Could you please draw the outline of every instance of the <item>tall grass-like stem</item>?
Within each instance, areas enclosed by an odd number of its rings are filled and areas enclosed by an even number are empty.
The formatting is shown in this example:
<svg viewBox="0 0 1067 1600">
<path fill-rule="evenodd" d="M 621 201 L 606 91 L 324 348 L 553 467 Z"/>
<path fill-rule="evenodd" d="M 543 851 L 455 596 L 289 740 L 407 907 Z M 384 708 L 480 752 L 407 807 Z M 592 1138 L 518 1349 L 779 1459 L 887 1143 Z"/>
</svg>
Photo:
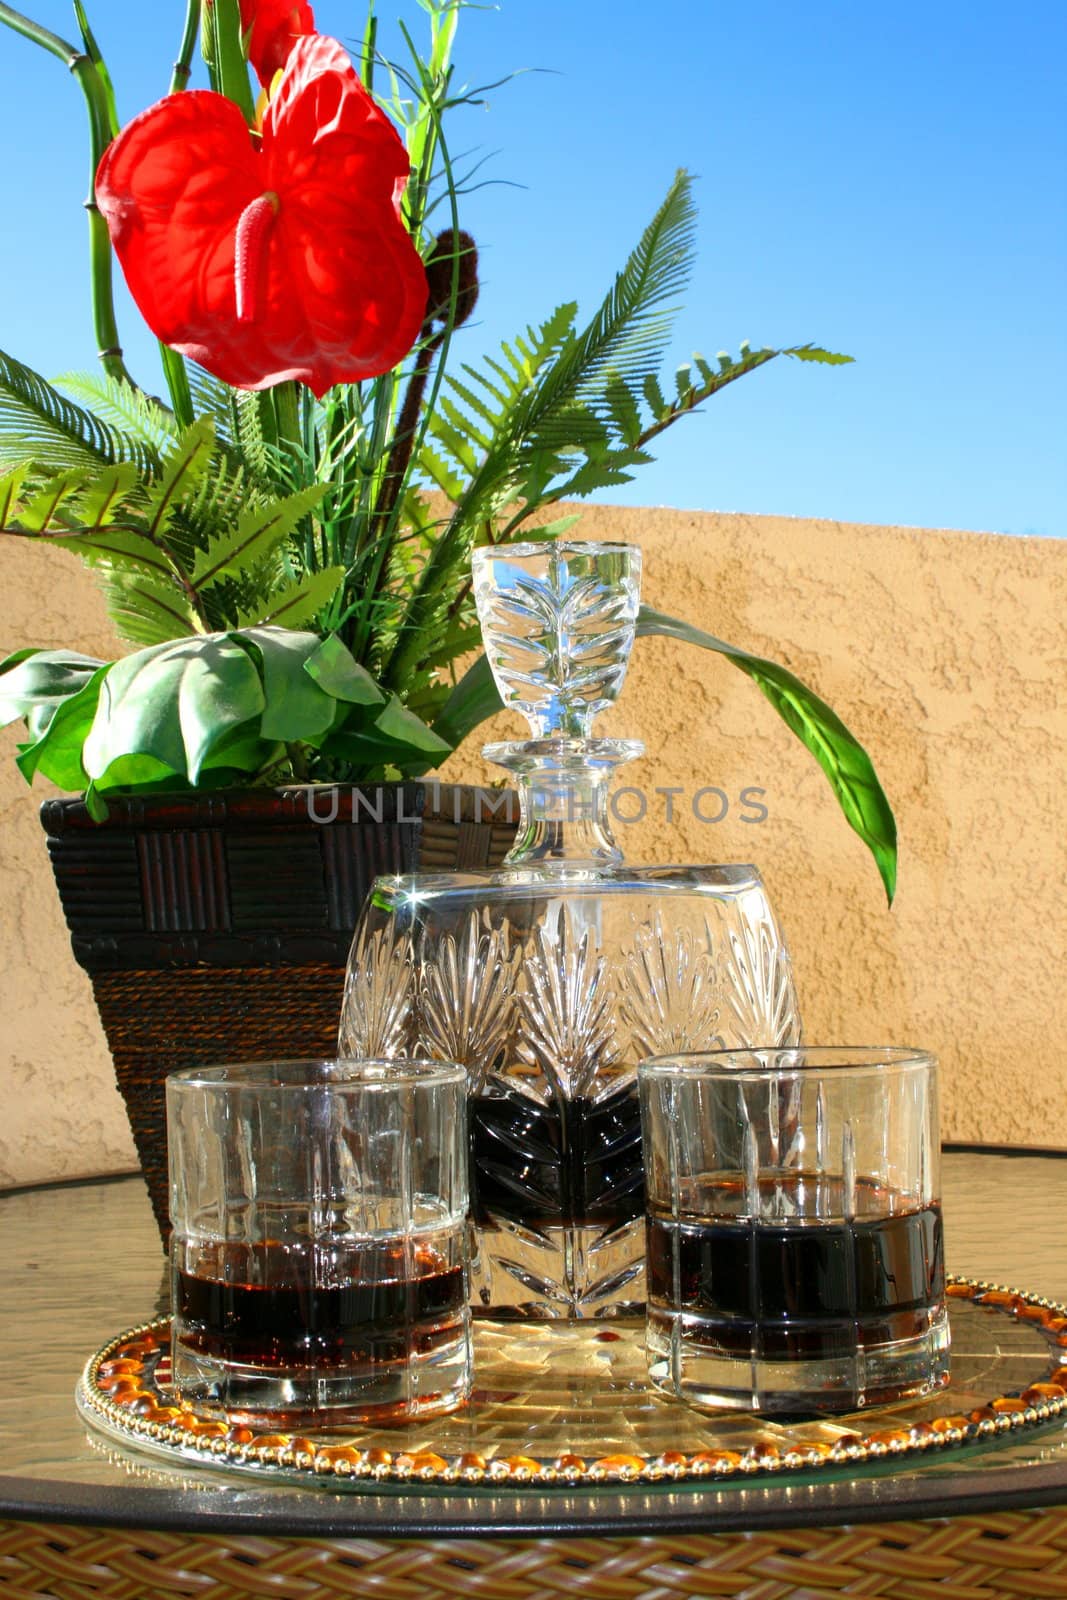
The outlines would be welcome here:
<svg viewBox="0 0 1067 1600">
<path fill-rule="evenodd" d="M 87 53 L 4 3 L 0 3 L 0 22 L 63 61 L 77 81 L 85 99 L 89 117 L 91 166 L 89 193 L 84 205 L 88 215 L 90 270 L 93 321 L 99 356 L 105 371 L 119 381 L 132 382 L 123 360 L 114 308 L 113 291 L 113 258 L 107 225 L 97 206 L 95 196 L 95 175 L 103 154 L 111 140 L 108 89 L 95 64 Z"/>
</svg>

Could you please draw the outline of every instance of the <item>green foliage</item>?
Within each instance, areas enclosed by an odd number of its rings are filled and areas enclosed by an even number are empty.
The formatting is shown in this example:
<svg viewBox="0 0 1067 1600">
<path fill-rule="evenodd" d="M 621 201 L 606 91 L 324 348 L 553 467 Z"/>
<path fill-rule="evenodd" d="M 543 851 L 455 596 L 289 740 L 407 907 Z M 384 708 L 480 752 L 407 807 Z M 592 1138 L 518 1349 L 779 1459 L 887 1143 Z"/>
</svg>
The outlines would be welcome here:
<svg viewBox="0 0 1067 1600">
<path fill-rule="evenodd" d="M 661 369 L 692 267 L 696 218 L 690 176 L 680 170 L 597 309 L 583 323 L 575 303 L 564 304 L 479 361 L 453 359 L 457 334 L 473 303 L 460 284 L 462 197 L 472 174 L 458 179 L 447 141 L 449 117 L 484 91 L 456 88 L 451 59 L 462 0 L 419 0 L 429 35 L 422 51 L 400 23 L 410 60 L 388 63 L 377 54 L 374 0 L 370 0 L 360 71 L 405 135 L 412 172 L 403 197 L 404 217 L 424 257 L 454 261 L 446 304 L 429 314 L 412 353 L 396 370 L 317 398 L 292 382 L 261 393 L 237 392 L 173 350 L 160 349 L 170 407 L 144 393 L 124 372 L 111 299 L 111 260 L 101 216 L 90 210 L 92 307 L 105 373 L 48 380 L 0 352 L 0 534 L 44 540 L 94 567 L 118 631 L 136 649 L 113 664 L 55 651 L 19 652 L 0 667 L 0 717 L 26 722 L 19 766 L 86 793 L 97 812 L 112 792 L 423 773 L 455 748 L 499 704 L 484 658 L 461 670 L 477 646 L 469 557 L 478 546 L 557 536 L 575 521 L 571 513 L 546 523 L 545 508 L 626 482 L 647 459 L 652 441 L 724 388 L 781 355 L 805 362 L 842 363 L 849 359 L 810 344 L 691 358 L 668 381 Z M 850 822 L 871 846 L 890 892 L 894 859 L 891 814 L 865 755 L 832 712 L 786 672 L 673 620 L 643 612 L 642 630 L 668 632 L 724 654 L 750 676 L 822 764 Z M 204 7 L 202 43 L 212 84 L 253 117 L 237 0 Z M 74 68 L 89 107 L 94 166 L 115 125 L 113 85 L 81 0 L 74 7 L 84 49 Z M 75 47 L 0 6 L 0 19 L 67 61 Z M 188 82 L 197 8 L 189 6 L 172 89 Z"/>
<path fill-rule="evenodd" d="M 638 617 L 637 634 L 671 637 L 722 655 L 756 684 L 787 725 L 819 762 L 849 824 L 872 852 L 890 904 L 895 893 L 897 864 L 897 837 L 894 816 L 868 755 L 834 711 L 787 669 L 767 659 L 751 655 L 690 624 L 643 606 Z"/>
<path fill-rule="evenodd" d="M 851 360 L 810 345 L 753 351 L 743 342 L 737 360 L 722 352 L 715 370 L 699 355 L 676 372 L 674 399 L 666 400 L 658 371 L 672 328 L 675 308 L 666 304 L 683 291 L 692 265 L 694 214 L 689 174 L 680 171 L 605 299 L 585 328 L 576 332 L 576 305 L 563 305 L 539 328 L 508 342 L 479 369 L 464 364 L 461 379 L 448 374 L 415 468 L 455 507 L 415 583 L 386 671 L 386 681 L 398 686 L 440 651 L 474 547 L 514 539 L 532 514 L 562 499 L 581 497 L 630 480 L 633 469 L 649 460 L 646 445 L 725 386 L 779 356 L 835 363 Z"/>
<path fill-rule="evenodd" d="M 57 473 L 74 468 L 87 468 L 130 460 L 146 472 L 158 465 L 158 457 L 140 438 L 110 424 L 94 410 L 77 405 L 39 375 L 7 353 L 0 351 L 0 467 L 10 467 L 31 459 L 42 472 Z"/>
<path fill-rule="evenodd" d="M 116 430 L 127 439 L 139 442 L 145 453 L 146 460 L 155 466 L 177 439 L 180 431 L 172 412 L 138 388 L 101 373 L 66 373 L 56 380 L 55 387 L 86 407 L 98 420 Z"/>
<path fill-rule="evenodd" d="M 893 814 L 870 759 L 858 741 L 832 709 L 788 669 L 731 645 L 690 624 L 642 606 L 637 625 L 637 636 L 657 635 L 676 639 L 722 655 L 755 682 L 790 730 L 816 758 L 824 772 L 848 822 L 871 851 L 891 904 L 895 892 L 897 865 L 897 836 Z M 434 732 L 451 744 L 457 744 L 503 707 L 487 658 L 483 654 L 476 659 L 453 690 L 434 724 Z"/>
<path fill-rule="evenodd" d="M 385 696 L 334 635 L 324 641 L 317 633 L 262 626 L 170 640 L 108 663 L 63 651 L 20 651 L 0 664 L 0 724 L 23 718 L 30 736 L 17 757 L 27 779 L 38 772 L 65 787 L 84 789 L 96 815 L 105 814 L 107 796 L 154 788 L 189 789 L 268 780 L 281 764 L 320 750 L 328 759 L 356 750 L 361 776 L 381 776 L 387 768 L 431 763 L 448 754 L 451 748 L 394 697 Z"/>
<path fill-rule="evenodd" d="M 298 627 L 318 617 L 344 582 L 345 570 L 338 565 L 304 571 L 295 566 L 284 546 L 324 495 L 320 484 L 277 499 L 250 491 L 242 468 L 233 469 L 217 448 L 212 419 L 202 418 L 176 437 L 149 471 L 128 460 L 105 466 L 68 468 L 53 475 L 42 474 L 33 462 L 24 462 L 0 478 L 0 533 L 48 538 L 53 545 L 79 554 L 101 572 L 115 624 L 133 642 L 146 645 L 225 627 L 275 623 Z"/>
</svg>

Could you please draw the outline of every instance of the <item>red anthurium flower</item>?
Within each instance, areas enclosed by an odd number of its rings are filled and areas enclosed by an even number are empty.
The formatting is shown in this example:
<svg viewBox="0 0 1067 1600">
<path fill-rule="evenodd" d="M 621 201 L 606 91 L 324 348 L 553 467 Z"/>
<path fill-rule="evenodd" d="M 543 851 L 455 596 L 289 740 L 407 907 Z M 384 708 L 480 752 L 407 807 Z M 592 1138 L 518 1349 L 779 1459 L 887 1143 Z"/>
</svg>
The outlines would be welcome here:
<svg viewBox="0 0 1067 1600">
<path fill-rule="evenodd" d="M 320 396 L 333 384 L 381 374 L 399 362 L 416 340 L 426 308 L 427 285 L 421 259 L 400 217 L 400 201 L 410 168 L 403 142 L 363 87 L 342 45 L 323 35 L 299 39 L 264 116 L 261 140 L 252 137 L 237 106 L 223 96 L 201 90 L 173 94 L 136 118 L 105 152 L 96 177 L 96 196 L 135 301 L 156 336 L 236 388 L 261 389 L 291 378 L 305 382 Z"/>
<path fill-rule="evenodd" d="M 283 70 L 297 38 L 316 32 L 312 10 L 305 0 L 240 0 L 241 27 L 247 38 L 247 55 L 262 85 L 268 90 L 277 72 Z"/>
</svg>

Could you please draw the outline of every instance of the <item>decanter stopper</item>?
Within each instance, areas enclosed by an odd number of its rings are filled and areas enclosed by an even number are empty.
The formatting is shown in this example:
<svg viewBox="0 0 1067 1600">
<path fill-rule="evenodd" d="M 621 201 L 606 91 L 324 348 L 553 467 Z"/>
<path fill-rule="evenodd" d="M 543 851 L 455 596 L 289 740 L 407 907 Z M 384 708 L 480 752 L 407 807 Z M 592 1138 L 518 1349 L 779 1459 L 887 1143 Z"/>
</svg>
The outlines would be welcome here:
<svg viewBox="0 0 1067 1600">
<path fill-rule="evenodd" d="M 484 756 L 517 775 L 522 813 L 516 843 L 505 862 L 507 866 L 598 868 L 623 861 L 608 822 L 608 787 L 614 767 L 643 753 L 641 742 L 591 738 L 593 718 L 616 700 L 626 674 L 639 612 L 641 553 L 638 547 L 612 543 L 545 542 L 485 548 L 473 556 L 474 592 L 488 660 L 504 705 L 521 711 L 530 724 L 531 739 L 484 746 Z"/>
<path fill-rule="evenodd" d="M 640 603 L 641 549 L 624 544 L 543 542 L 480 549 L 473 556 L 474 593 L 487 657 L 504 705 L 521 711 L 529 721 L 533 739 L 589 738 L 594 717 L 617 699 L 627 670 Z"/>
</svg>

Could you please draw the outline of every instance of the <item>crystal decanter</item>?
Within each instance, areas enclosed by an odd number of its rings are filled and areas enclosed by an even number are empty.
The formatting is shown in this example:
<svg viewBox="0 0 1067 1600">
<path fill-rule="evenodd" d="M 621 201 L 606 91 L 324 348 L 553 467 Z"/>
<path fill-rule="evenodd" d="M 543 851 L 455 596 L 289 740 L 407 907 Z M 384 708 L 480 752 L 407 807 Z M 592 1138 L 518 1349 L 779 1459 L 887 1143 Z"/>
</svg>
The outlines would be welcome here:
<svg viewBox="0 0 1067 1600">
<path fill-rule="evenodd" d="M 746 865 L 628 867 L 610 832 L 609 791 L 615 769 L 643 752 L 638 742 L 592 737 L 592 720 L 619 696 L 639 614 L 641 552 L 624 544 L 556 542 L 479 550 L 474 557 L 475 594 L 487 655 L 503 702 L 527 716 L 530 738 L 486 747 L 485 755 L 515 776 L 520 808 L 517 841 L 500 870 L 487 873 L 387 877 L 376 881 L 354 935 L 338 1047 L 345 1057 L 410 1055 L 456 1060 L 467 1067 L 474 1253 L 471 1297 L 488 1315 L 551 1318 L 632 1314 L 644 1301 L 643 1175 L 636 1067 L 646 1055 L 799 1042 L 800 1026 L 789 959 L 758 873 Z M 487 789 L 485 815 L 514 797 Z"/>
</svg>

